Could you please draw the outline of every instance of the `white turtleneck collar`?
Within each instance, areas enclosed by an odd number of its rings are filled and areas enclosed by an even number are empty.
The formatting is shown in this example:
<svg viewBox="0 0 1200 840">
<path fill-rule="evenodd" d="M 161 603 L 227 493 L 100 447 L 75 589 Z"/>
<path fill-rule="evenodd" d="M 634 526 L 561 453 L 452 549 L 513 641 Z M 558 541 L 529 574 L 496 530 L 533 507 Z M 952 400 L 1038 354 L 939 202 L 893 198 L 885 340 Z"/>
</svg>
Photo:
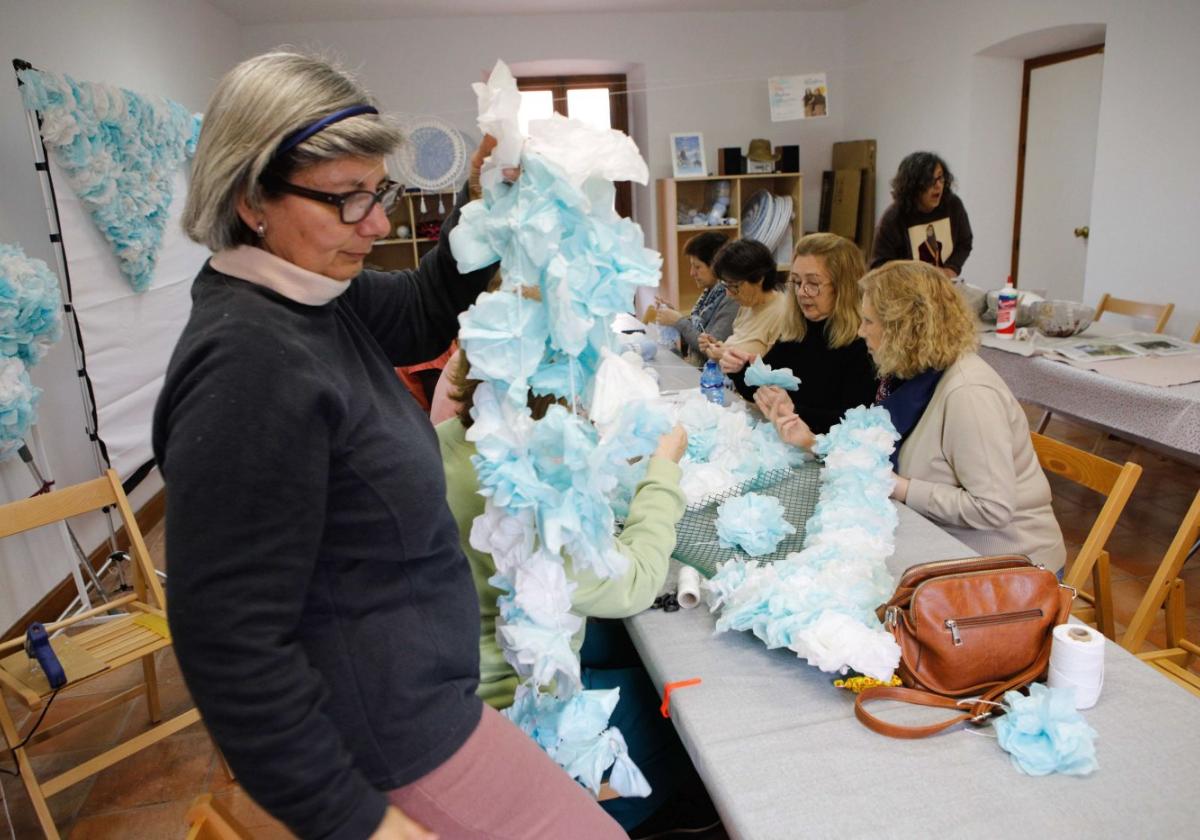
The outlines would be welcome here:
<svg viewBox="0 0 1200 840">
<path fill-rule="evenodd" d="M 260 248 L 248 245 L 241 245 L 234 248 L 221 251 L 214 255 L 210 261 L 214 270 L 270 289 L 291 300 L 305 305 L 318 306 L 328 303 L 346 291 L 352 281 L 338 281 L 297 266 Z"/>
</svg>

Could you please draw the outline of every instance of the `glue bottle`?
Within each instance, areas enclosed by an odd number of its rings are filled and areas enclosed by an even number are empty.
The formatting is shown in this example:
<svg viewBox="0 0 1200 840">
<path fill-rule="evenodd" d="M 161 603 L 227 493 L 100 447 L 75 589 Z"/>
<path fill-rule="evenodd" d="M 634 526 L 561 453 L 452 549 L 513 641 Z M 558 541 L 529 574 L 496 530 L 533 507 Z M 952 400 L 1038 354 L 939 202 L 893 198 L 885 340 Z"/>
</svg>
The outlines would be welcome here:
<svg viewBox="0 0 1200 840">
<path fill-rule="evenodd" d="M 1018 295 L 1014 287 L 1011 276 L 1009 276 L 1003 289 L 998 293 L 996 327 L 996 333 L 999 338 L 1011 339 L 1015 336 L 1018 302 Z"/>
</svg>

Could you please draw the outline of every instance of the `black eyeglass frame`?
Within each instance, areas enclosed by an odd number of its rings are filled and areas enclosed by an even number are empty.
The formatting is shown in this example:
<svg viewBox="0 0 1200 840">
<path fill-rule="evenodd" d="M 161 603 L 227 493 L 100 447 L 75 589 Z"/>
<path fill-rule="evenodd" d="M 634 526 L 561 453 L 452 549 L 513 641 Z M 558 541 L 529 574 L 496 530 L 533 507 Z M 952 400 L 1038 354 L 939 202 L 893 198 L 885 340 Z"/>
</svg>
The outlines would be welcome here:
<svg viewBox="0 0 1200 840">
<path fill-rule="evenodd" d="M 260 180 L 267 189 L 323 202 L 337 207 L 340 221 L 344 224 L 356 224 L 368 217 L 376 204 L 382 206 L 385 213 L 390 211 L 405 188 L 402 184 L 387 179 L 377 191 L 357 190 L 341 193 L 330 193 L 311 189 L 294 184 L 273 173 L 264 173 Z M 346 219 L 346 205 L 350 200 L 359 195 L 366 195 L 372 198 L 361 216 L 353 220 Z"/>
</svg>

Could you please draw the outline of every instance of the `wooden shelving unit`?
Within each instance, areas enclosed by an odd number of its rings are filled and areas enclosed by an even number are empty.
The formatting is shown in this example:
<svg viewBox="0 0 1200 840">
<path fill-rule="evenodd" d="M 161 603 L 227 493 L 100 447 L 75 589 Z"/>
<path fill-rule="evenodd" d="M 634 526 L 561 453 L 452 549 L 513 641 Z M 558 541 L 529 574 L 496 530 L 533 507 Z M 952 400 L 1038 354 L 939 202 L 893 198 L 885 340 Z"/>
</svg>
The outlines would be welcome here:
<svg viewBox="0 0 1200 840">
<path fill-rule="evenodd" d="M 421 211 L 421 193 L 407 193 L 398 200 L 389 217 L 392 233 L 400 225 L 407 226 L 411 235 L 403 238 L 394 236 L 376 241 L 372 250 L 366 261 L 366 267 L 387 270 L 414 269 L 422 256 L 435 245 L 439 239 L 415 236 L 419 224 L 431 221 L 443 221 L 453 209 L 456 193 L 424 194 L 425 212 Z M 439 196 L 445 213 L 439 211 Z"/>
<path fill-rule="evenodd" d="M 657 184 L 658 245 L 664 259 L 663 272 L 659 288 L 659 296 L 673 303 L 680 311 L 688 312 L 699 294 L 689 275 L 688 262 L 682 250 L 689 239 L 699 233 L 712 231 L 725 233 L 731 238 L 742 237 L 742 211 L 744 204 L 756 191 L 765 189 L 775 195 L 790 195 L 793 202 L 793 215 L 790 226 L 792 242 L 798 241 L 803 232 L 802 189 L 802 175 L 797 173 L 756 174 L 678 179 L 658 179 Z M 681 202 L 704 213 L 709 207 L 710 188 L 716 181 L 730 181 L 731 198 L 728 216 L 737 220 L 736 225 L 680 225 L 677 221 L 677 210 Z M 790 267 L 790 263 L 780 263 L 779 269 L 786 272 Z"/>
</svg>

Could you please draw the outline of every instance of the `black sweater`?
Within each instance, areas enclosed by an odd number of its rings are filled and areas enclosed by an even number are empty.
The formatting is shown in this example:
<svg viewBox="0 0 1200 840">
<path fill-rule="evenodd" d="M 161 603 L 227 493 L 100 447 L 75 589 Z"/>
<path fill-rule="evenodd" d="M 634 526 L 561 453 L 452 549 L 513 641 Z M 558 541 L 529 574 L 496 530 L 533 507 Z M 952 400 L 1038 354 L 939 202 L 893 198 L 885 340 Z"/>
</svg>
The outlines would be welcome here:
<svg viewBox="0 0 1200 840">
<path fill-rule="evenodd" d="M 304 839 L 368 837 L 383 817 L 387 791 L 414 781 L 456 753 L 480 719 L 477 597 L 446 497 L 438 444 L 430 421 L 397 378 L 393 365 L 418 363 L 442 352 L 457 332 L 456 316 L 483 290 L 491 269 L 459 277 L 446 243 L 451 223 L 417 270 L 394 274 L 366 271 L 339 297 L 324 305 L 306 307 L 263 287 L 204 268 L 194 282 L 192 314 L 171 359 L 155 414 L 153 447 L 166 481 L 169 619 L 183 675 L 211 733 L 249 794 Z"/>
<path fill-rule="evenodd" d="M 924 248 L 919 249 L 923 253 L 915 253 L 910 230 L 916 228 L 917 240 L 925 240 L 927 226 L 944 219 L 949 221 L 950 241 L 945 241 L 945 231 L 934 231 L 940 246 L 941 265 L 952 268 L 958 274 L 962 274 L 963 266 L 972 249 L 973 236 L 965 208 L 960 198 L 955 193 L 945 192 L 938 207 L 927 213 L 916 210 L 902 215 L 896 203 L 891 204 L 885 211 L 878 224 L 870 267 L 875 268 L 891 260 L 920 260 L 937 264 L 938 254 Z"/>
<path fill-rule="evenodd" d="M 805 336 L 799 341 L 782 341 L 774 345 L 763 357 L 763 362 L 773 368 L 788 368 L 802 380 L 798 390 L 789 392 L 798 414 L 815 434 L 825 433 L 836 424 L 847 409 L 861 405 L 871 405 L 876 395 L 877 383 L 874 367 L 863 339 L 857 338 L 847 346 L 835 349 L 828 346 L 825 336 L 827 321 L 815 322 L 808 321 Z M 751 401 L 757 388 L 745 385 L 744 370 L 730 377 L 740 394 Z"/>
</svg>

